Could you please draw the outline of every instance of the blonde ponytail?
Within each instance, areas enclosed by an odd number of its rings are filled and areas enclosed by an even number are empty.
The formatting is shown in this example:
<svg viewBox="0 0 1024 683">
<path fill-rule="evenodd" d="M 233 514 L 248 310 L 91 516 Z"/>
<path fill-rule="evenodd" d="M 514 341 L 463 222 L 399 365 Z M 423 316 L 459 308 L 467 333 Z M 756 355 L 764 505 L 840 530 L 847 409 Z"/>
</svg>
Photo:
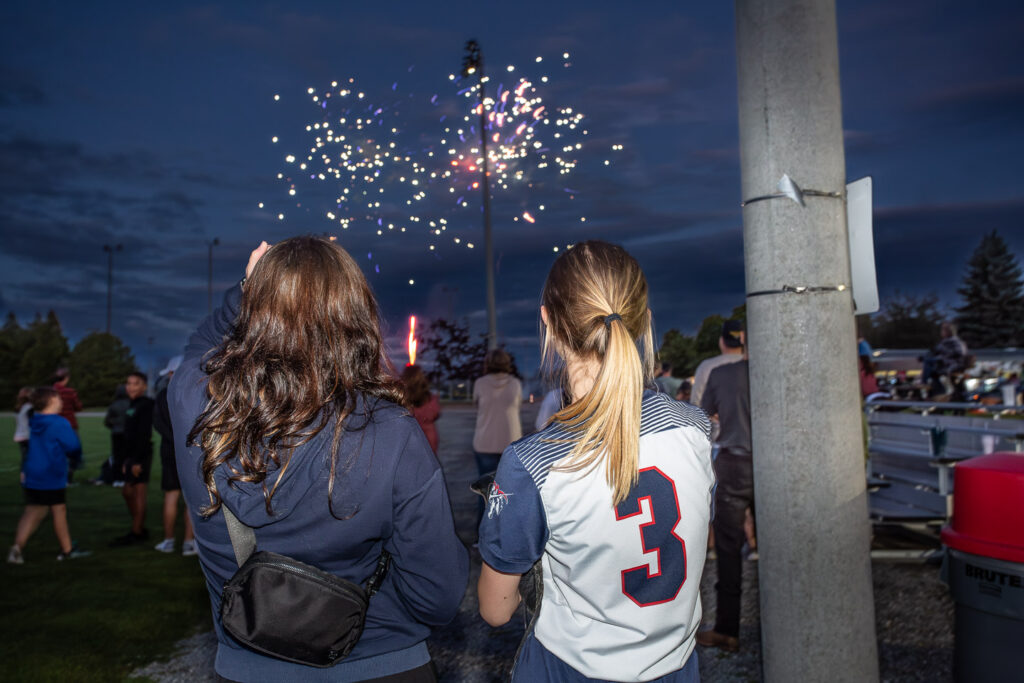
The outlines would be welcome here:
<svg viewBox="0 0 1024 683">
<path fill-rule="evenodd" d="M 588 393 L 554 415 L 552 419 L 565 429 L 574 445 L 568 460 L 557 469 L 570 472 L 588 469 L 603 461 L 606 480 L 613 493 L 613 506 L 624 500 L 638 479 L 639 442 L 642 394 L 654 371 L 653 341 L 647 299 L 647 284 L 637 262 L 619 246 L 594 241 L 578 244 L 556 262 L 546 284 L 543 299 L 548 315 L 544 344 L 544 357 L 553 366 L 555 354 L 599 361 L 600 369 Z"/>
</svg>

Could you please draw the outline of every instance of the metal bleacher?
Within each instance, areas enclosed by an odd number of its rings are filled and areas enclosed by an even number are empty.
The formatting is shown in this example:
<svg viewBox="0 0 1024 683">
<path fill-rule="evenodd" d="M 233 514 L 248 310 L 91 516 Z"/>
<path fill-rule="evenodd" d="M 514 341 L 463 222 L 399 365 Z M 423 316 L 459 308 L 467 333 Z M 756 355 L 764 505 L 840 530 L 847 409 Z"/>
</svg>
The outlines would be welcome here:
<svg viewBox="0 0 1024 683">
<path fill-rule="evenodd" d="M 953 483 L 952 470 L 959 461 L 994 451 L 1024 451 L 1024 420 L 999 418 L 1016 406 L 987 406 L 971 403 L 938 403 L 884 400 L 866 403 L 869 457 L 867 470 L 870 514 L 874 523 L 934 525 L 946 522 L 951 514 Z M 962 412 L 984 410 L 989 416 L 938 414 L 948 412 Z"/>
</svg>

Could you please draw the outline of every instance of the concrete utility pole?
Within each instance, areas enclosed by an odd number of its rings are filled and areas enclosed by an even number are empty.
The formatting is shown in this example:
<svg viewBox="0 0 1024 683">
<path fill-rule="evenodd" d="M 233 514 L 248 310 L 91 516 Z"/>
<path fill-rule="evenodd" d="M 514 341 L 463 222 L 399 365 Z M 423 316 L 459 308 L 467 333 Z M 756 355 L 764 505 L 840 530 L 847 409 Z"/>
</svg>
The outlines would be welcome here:
<svg viewBox="0 0 1024 683">
<path fill-rule="evenodd" d="M 752 419 L 764 673 L 767 682 L 814 681 L 878 681 L 878 669 L 870 559 L 870 547 L 855 334 L 845 216 L 845 168 L 834 0 L 736 0 L 739 112 Z M 796 185 L 779 182 L 785 173 Z"/>
<path fill-rule="evenodd" d="M 462 73 L 464 77 L 476 74 L 479 80 L 478 97 L 480 115 L 481 167 L 482 208 L 484 224 L 484 240 L 486 267 L 486 284 L 488 323 L 488 349 L 492 350 L 498 347 L 493 246 L 490 203 L 489 176 L 488 170 L 489 164 L 487 149 L 487 113 L 484 105 L 486 79 L 484 73 L 484 63 L 481 50 L 477 41 L 471 40 L 466 42 Z"/>
</svg>

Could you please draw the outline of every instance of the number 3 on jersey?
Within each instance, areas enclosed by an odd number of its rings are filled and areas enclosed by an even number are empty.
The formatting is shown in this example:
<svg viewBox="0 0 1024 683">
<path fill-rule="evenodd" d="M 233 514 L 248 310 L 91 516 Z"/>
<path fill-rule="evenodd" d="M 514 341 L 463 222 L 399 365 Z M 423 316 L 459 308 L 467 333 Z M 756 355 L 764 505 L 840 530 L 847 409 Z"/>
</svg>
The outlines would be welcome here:
<svg viewBox="0 0 1024 683">
<path fill-rule="evenodd" d="M 616 520 L 623 521 L 643 514 L 642 501 L 646 500 L 651 516 L 650 521 L 638 525 L 644 553 L 655 553 L 655 572 L 651 572 L 647 564 L 621 571 L 622 592 L 640 607 L 656 605 L 674 600 L 684 584 L 686 577 L 686 557 L 685 542 L 674 531 L 680 519 L 679 505 L 674 482 L 656 467 L 640 469 L 638 482 L 627 498 L 616 507 Z"/>
</svg>

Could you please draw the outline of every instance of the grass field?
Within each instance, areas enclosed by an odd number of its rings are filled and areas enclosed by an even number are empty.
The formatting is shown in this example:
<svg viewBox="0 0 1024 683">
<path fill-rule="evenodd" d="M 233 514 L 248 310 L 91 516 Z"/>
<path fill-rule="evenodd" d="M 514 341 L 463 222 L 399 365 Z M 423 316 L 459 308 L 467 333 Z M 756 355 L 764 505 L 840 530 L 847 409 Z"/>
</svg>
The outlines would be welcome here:
<svg viewBox="0 0 1024 683">
<path fill-rule="evenodd" d="M 107 547 L 110 540 L 127 532 L 130 520 L 119 489 L 84 483 L 98 474 L 101 462 L 109 455 L 109 435 L 100 418 L 79 418 L 86 467 L 75 474 L 81 485 L 67 489 L 68 514 L 72 536 L 82 549 L 94 551 L 90 557 L 63 562 L 55 561 L 59 548 L 48 516 L 24 550 L 25 565 L 0 564 L 0 681 L 126 681 L 133 668 L 170 654 L 177 640 L 211 627 L 208 597 L 196 557 L 157 553 L 152 546 L 162 538 L 159 454 L 155 455 L 152 481 L 149 488 L 147 522 L 152 542 L 124 549 Z M 5 559 L 24 505 L 19 479 L 19 451 L 13 441 L 14 417 L 0 417 L 0 543 Z M 178 517 L 178 545 L 180 549 L 182 516 Z"/>
</svg>

